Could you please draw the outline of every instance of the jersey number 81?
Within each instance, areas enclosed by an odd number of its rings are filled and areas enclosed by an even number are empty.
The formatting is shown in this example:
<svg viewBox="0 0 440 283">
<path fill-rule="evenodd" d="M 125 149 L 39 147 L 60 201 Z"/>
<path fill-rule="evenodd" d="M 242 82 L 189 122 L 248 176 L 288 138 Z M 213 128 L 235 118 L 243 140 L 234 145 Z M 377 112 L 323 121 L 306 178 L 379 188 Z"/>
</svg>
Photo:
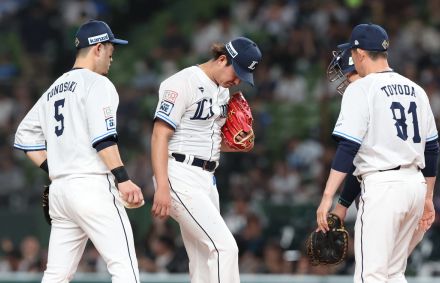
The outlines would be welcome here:
<svg viewBox="0 0 440 283">
<path fill-rule="evenodd" d="M 390 109 L 391 109 L 393 114 L 393 118 L 396 122 L 394 124 L 397 130 L 397 136 L 406 141 L 408 137 L 406 120 L 405 109 L 400 102 L 392 102 Z M 411 102 L 407 113 L 412 115 L 413 126 L 414 130 L 413 143 L 420 143 L 421 141 L 419 130 L 417 114 L 416 110 L 417 106 L 415 102 Z M 400 118 L 397 118 L 396 111 L 400 111 Z"/>
</svg>

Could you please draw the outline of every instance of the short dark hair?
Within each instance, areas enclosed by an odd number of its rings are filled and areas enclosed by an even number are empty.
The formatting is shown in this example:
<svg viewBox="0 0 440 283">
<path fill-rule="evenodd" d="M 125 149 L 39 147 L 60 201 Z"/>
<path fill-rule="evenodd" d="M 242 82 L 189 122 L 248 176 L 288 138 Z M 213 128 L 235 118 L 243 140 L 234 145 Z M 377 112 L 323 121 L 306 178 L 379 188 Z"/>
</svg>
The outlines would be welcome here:
<svg viewBox="0 0 440 283">
<path fill-rule="evenodd" d="M 232 64 L 232 61 L 228 54 L 227 50 L 226 49 L 225 44 L 219 43 L 213 43 L 211 47 L 211 51 L 213 58 L 211 59 L 216 60 L 222 55 L 225 55 L 227 59 L 227 64 L 228 66 Z"/>
<path fill-rule="evenodd" d="M 388 52 L 386 51 L 366 51 L 368 55 L 373 61 L 379 58 L 387 59 L 388 57 Z"/>
</svg>

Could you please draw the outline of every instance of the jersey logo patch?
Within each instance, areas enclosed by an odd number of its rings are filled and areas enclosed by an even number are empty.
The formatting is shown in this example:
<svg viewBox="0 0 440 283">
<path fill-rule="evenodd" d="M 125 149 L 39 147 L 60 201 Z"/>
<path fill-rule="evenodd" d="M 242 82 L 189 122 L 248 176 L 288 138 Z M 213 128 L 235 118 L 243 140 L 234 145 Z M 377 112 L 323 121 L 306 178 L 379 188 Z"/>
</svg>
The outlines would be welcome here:
<svg viewBox="0 0 440 283">
<path fill-rule="evenodd" d="M 107 108 L 103 108 L 104 116 L 106 119 L 113 117 L 111 107 L 105 107 Z"/>
<path fill-rule="evenodd" d="M 178 97 L 178 93 L 174 91 L 170 90 L 165 90 L 164 93 L 164 100 L 168 101 L 172 103 L 174 103 L 177 97 Z"/>
<path fill-rule="evenodd" d="M 164 100 L 160 103 L 159 112 L 161 112 L 167 115 L 168 116 L 170 115 L 171 111 L 174 106 L 174 104 L 168 101 Z"/>
<path fill-rule="evenodd" d="M 116 126 L 115 119 L 113 117 L 109 117 L 111 118 L 108 118 L 104 121 L 106 121 L 107 130 L 111 130 L 116 128 Z"/>
</svg>

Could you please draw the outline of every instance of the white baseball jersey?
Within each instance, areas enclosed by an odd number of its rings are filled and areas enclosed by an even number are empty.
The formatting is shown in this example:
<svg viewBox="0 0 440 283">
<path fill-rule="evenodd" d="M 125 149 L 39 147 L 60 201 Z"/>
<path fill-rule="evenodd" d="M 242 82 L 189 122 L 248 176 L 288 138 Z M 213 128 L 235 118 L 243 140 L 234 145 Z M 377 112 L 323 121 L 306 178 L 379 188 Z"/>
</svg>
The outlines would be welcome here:
<svg viewBox="0 0 440 283">
<path fill-rule="evenodd" d="M 356 167 L 355 175 L 360 175 L 370 172 L 394 168 L 398 166 L 415 165 L 421 168 L 425 168 L 424 152 L 425 142 L 437 139 L 438 135 L 433 115 L 428 98 L 424 90 L 414 82 L 392 71 L 373 73 L 350 84 L 346 90 L 343 96 L 339 117 L 333 132 L 333 135 L 345 138 L 361 145 L 353 163 Z"/>
<path fill-rule="evenodd" d="M 155 119 L 159 118 L 175 129 L 175 133 L 170 140 L 169 145 L 169 154 L 173 152 L 192 155 L 205 160 L 214 161 L 218 161 L 220 156 L 221 140 L 221 127 L 224 125 L 227 113 L 227 103 L 229 99 L 229 90 L 217 85 L 197 66 L 193 66 L 184 69 L 165 80 L 160 86 L 159 93 L 159 102 L 155 114 Z"/>
<path fill-rule="evenodd" d="M 78 174 L 105 174 L 110 172 L 92 146 L 98 142 L 112 135 L 117 135 L 116 128 L 116 115 L 119 99 L 116 89 L 109 79 L 87 69 L 75 69 L 65 73 L 57 79 L 41 97 L 19 125 L 15 138 L 14 147 L 24 150 L 40 150 L 48 148 L 48 163 L 51 180 L 67 175 Z"/>
</svg>

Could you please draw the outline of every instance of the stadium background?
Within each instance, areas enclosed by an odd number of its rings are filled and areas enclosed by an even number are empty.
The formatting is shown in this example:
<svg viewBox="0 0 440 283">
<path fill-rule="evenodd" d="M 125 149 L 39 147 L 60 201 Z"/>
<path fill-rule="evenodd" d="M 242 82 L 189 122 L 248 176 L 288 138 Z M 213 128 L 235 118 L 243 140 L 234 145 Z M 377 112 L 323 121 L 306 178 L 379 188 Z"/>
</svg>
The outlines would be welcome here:
<svg viewBox="0 0 440 283">
<path fill-rule="evenodd" d="M 334 267 L 311 267 L 304 255 L 304 239 L 315 226 L 315 211 L 320 199 L 335 147 L 330 134 L 337 116 L 341 97 L 335 93 L 336 85 L 327 83 L 325 72 L 335 46 L 347 39 L 353 26 L 359 23 L 372 22 L 385 26 L 390 36 L 390 64 L 397 71 L 422 85 L 428 93 L 436 119 L 440 119 L 440 0 L 282 0 L 274 1 L 252 0 L 166 0 L 156 1 L 134 0 L 1 0 L 0 6 L 0 178 L 0 282 L 37 282 L 45 266 L 49 228 L 44 222 L 40 206 L 40 196 L 47 177 L 30 163 L 21 152 L 12 150 L 14 133 L 19 122 L 52 80 L 71 68 L 75 54 L 73 39 L 76 28 L 87 19 L 100 19 L 108 22 L 117 36 L 129 40 L 129 45 L 116 49 L 110 75 L 120 94 L 118 131 L 124 160 L 134 181 L 141 186 L 147 199 L 151 200 L 153 192 L 152 175 L 149 152 L 152 118 L 157 101 L 157 89 L 160 81 L 181 68 L 209 59 L 209 47 L 212 42 L 226 42 L 236 36 L 245 35 L 257 42 L 263 52 L 263 60 L 255 74 L 256 88 L 239 85 L 252 105 L 255 120 L 256 146 L 250 154 L 230 153 L 223 154 L 217 176 L 223 216 L 237 240 L 240 250 L 240 271 L 246 274 L 269 274 L 270 277 L 246 275 L 242 282 L 350 282 L 354 266 L 352 253 L 347 263 Z M 140 269 L 145 282 L 184 282 L 188 277 L 161 275 L 187 273 L 187 258 L 175 222 L 152 220 L 149 203 L 145 207 L 129 212 L 134 230 Z M 440 275 L 440 218 L 438 214 L 436 221 L 410 259 L 407 274 L 418 277 L 409 282 L 435 282 L 433 276 Z M 78 271 L 98 282 L 106 268 L 93 246 L 88 244 Z M 352 208 L 347 219 L 347 225 L 352 233 L 355 213 Z M 440 207 L 440 196 L 437 188 L 435 197 L 437 214 Z M 102 283 L 109 279 L 104 275 Z"/>
</svg>

